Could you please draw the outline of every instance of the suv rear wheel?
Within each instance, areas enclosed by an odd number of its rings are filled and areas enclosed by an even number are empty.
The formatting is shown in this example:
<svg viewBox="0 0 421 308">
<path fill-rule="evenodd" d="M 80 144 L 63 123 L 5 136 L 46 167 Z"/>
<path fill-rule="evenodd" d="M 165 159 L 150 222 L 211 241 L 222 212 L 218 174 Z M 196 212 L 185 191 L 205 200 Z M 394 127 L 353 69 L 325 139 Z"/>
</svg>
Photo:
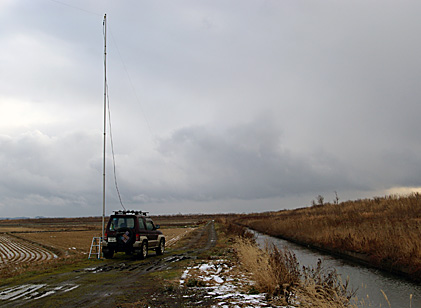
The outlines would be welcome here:
<svg viewBox="0 0 421 308">
<path fill-rule="evenodd" d="M 148 244 L 146 240 L 142 242 L 141 249 L 139 254 L 139 258 L 141 259 L 145 259 L 147 257 L 148 253 Z"/>
<path fill-rule="evenodd" d="M 112 258 L 114 253 L 113 250 L 108 250 L 110 251 L 104 251 L 103 254 L 104 258 L 109 259 L 111 259 Z"/>
</svg>

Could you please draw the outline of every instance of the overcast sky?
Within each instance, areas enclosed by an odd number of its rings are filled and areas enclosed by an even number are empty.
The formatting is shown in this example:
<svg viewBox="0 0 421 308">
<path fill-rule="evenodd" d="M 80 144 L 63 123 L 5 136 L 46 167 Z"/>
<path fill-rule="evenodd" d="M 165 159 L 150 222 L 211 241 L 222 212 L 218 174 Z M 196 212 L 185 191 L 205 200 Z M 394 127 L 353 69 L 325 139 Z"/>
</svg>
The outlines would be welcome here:
<svg viewBox="0 0 421 308">
<path fill-rule="evenodd" d="M 102 163 L 104 64 L 103 15 L 107 13 L 107 74 L 118 187 L 125 208 L 149 211 L 153 214 L 177 213 L 257 212 L 307 206 L 320 194 L 332 202 L 336 191 L 341 201 L 397 193 L 406 193 L 421 187 L 421 103 L 421 5 L 420 1 L 252 0 L 214 1 L 1 0 L 0 9 L 0 217 L 31 216 L 86 216 L 102 214 Z M 121 208 L 114 184 L 110 143 L 107 139 L 107 214 Z"/>
</svg>

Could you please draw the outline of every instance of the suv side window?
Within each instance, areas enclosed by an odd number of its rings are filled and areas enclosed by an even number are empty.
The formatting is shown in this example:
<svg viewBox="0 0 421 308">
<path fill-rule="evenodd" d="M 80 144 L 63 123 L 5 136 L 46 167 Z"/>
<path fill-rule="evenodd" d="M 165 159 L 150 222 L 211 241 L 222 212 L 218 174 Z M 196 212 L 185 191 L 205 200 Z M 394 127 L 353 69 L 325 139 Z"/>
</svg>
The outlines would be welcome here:
<svg viewBox="0 0 421 308">
<path fill-rule="evenodd" d="M 147 230 L 153 230 L 154 229 L 152 221 L 146 220 L 146 224 Z"/>
<path fill-rule="evenodd" d="M 139 228 L 140 230 L 144 230 L 145 228 L 145 226 L 142 218 L 139 217 L 138 220 L 139 224 Z"/>
</svg>

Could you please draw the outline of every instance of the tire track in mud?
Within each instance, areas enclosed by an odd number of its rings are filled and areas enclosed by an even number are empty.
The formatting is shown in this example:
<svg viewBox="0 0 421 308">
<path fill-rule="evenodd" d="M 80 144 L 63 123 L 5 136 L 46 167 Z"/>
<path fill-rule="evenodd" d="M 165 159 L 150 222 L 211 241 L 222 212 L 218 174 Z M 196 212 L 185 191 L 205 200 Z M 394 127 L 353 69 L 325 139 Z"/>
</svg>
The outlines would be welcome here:
<svg viewBox="0 0 421 308">
<path fill-rule="evenodd" d="M 216 233 L 214 225 L 214 221 L 209 221 L 204 227 L 199 230 L 191 240 L 191 241 L 187 243 L 184 247 L 181 248 L 181 250 L 190 250 L 187 252 L 201 252 L 209 249 L 216 245 L 217 238 Z M 203 242 L 205 242 L 205 246 L 203 246 Z"/>
<path fill-rule="evenodd" d="M 0 289 L 0 306 L 5 307 L 41 307 L 48 306 L 50 301 L 62 301 L 61 307 L 82 307 L 86 306 L 93 307 L 105 307 L 112 306 L 115 300 L 118 296 L 122 296 L 127 292 L 126 287 L 134 285 L 141 282 L 141 276 L 148 273 L 165 270 L 173 267 L 175 262 L 177 262 L 188 259 L 195 259 L 197 254 L 216 246 L 217 237 L 214 224 L 214 221 L 210 221 L 204 227 L 200 228 L 194 237 L 180 250 L 188 250 L 187 252 L 156 258 L 152 255 L 142 262 L 129 257 L 123 262 L 115 260 L 109 260 L 96 267 L 76 270 L 71 273 L 67 273 L 70 277 L 63 282 L 62 278 L 57 277 L 61 282 L 56 284 L 50 282 L 42 281 L 36 283 L 5 288 Z M 73 290 L 77 290 L 74 296 L 65 298 L 65 300 L 60 299 L 64 294 Z M 102 275 L 108 275 L 114 273 L 112 281 L 108 279 L 101 279 Z M 47 281 L 54 281 L 54 278 L 49 277 Z"/>
</svg>

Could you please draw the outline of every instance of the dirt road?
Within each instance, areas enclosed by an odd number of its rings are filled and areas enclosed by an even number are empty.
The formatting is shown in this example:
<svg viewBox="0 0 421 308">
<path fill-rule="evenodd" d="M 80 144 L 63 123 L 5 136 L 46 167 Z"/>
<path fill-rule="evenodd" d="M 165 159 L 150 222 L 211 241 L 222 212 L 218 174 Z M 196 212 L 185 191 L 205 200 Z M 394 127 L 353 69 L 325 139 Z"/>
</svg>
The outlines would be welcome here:
<svg viewBox="0 0 421 308">
<path fill-rule="evenodd" d="M 196 259 L 198 255 L 215 246 L 217 238 L 213 221 L 209 221 L 204 227 L 197 229 L 185 246 L 179 249 L 168 252 L 162 256 L 155 256 L 155 252 L 151 252 L 149 257 L 144 260 L 138 260 L 134 257 L 120 254 L 113 260 L 93 260 L 90 267 L 84 267 L 71 270 L 58 271 L 49 274 L 32 277 L 11 285 L 3 285 L 0 289 L 0 307 L 142 307 L 146 306 L 159 307 L 188 307 L 189 305 L 177 291 L 163 287 L 162 281 L 168 271 L 182 270 L 186 263 L 182 260 Z M 157 304 L 151 306 L 151 301 Z"/>
</svg>

